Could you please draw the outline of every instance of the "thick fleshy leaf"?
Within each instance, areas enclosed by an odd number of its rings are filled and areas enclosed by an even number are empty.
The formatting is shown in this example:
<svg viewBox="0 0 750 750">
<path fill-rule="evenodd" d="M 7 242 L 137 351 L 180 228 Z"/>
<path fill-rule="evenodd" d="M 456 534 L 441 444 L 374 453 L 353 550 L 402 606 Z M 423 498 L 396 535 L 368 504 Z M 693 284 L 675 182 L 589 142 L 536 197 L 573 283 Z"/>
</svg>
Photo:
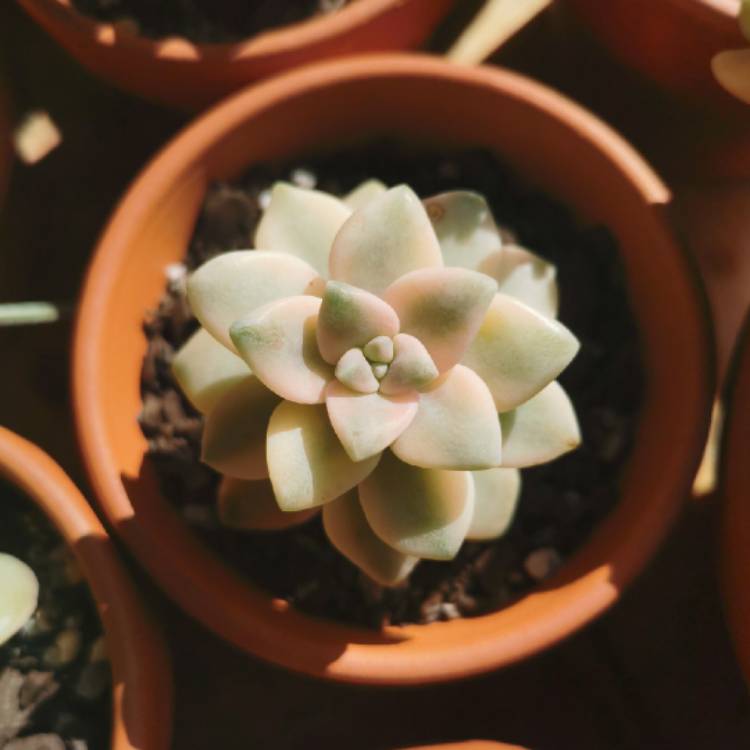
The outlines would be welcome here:
<svg viewBox="0 0 750 750">
<path fill-rule="evenodd" d="M 333 368 L 321 358 L 317 345 L 316 326 L 321 299 L 310 296 L 298 296 L 275 301 L 266 305 L 231 325 L 231 336 L 237 350 L 258 378 L 269 388 L 283 398 L 300 403 L 323 403 L 325 385 L 333 378 Z"/>
<path fill-rule="evenodd" d="M 327 535 L 332 544 L 337 550 L 376 582 L 385 586 L 393 586 L 404 580 L 410 573 L 418 562 L 418 558 L 400 553 L 382 541 L 370 528 L 355 491 L 351 491 L 344 496 L 329 503 L 323 508 L 323 524 Z"/>
<path fill-rule="evenodd" d="M 392 449 L 395 455 L 406 463 L 425 468 L 436 468 L 456 470 L 476 470 L 499 466 L 501 462 L 501 430 L 492 395 L 480 377 L 467 367 L 457 365 L 435 386 L 422 393 L 417 414 L 409 426 L 393 444 Z"/>
<path fill-rule="evenodd" d="M 714 56 L 711 63 L 714 74 L 721 85 L 730 93 L 745 103 L 750 104 L 750 48 L 723 51 Z"/>
<path fill-rule="evenodd" d="M 505 245 L 501 250 L 488 256 L 480 266 L 479 270 L 495 279 L 498 284 L 498 291 L 519 300 L 547 317 L 556 318 L 558 309 L 558 291 L 555 266 L 517 245 Z"/>
<path fill-rule="evenodd" d="M 408 272 L 421 268 L 442 266 L 440 247 L 429 219 L 420 200 L 408 186 L 402 185 L 390 189 L 366 203 L 351 216 L 342 227 L 335 239 L 329 261 L 331 278 L 347 282 L 376 294 L 381 294 L 389 284 Z"/>
<path fill-rule="evenodd" d="M 407 334 L 399 334 L 393 338 L 394 346 L 394 358 L 381 382 L 380 389 L 383 394 L 390 395 L 396 395 L 426 388 L 435 380 L 439 373 L 435 364 L 423 344 L 416 338 Z"/>
<path fill-rule="evenodd" d="M 424 344 L 441 373 L 458 363 L 479 329 L 497 288 L 496 282 L 484 274 L 460 268 L 443 268 L 439 269 L 422 269 L 405 275 L 388 287 L 383 296 L 396 312 L 401 322 L 401 332 L 413 335 Z"/>
<path fill-rule="evenodd" d="M 206 417 L 202 441 L 202 461 L 226 476 L 248 480 L 258 480 L 268 476 L 265 455 L 266 432 L 272 412 L 280 402 L 278 396 L 265 387 L 257 378 L 251 376 L 238 384 L 218 401 Z"/>
<path fill-rule="evenodd" d="M 39 587 L 38 581 L 32 569 L 24 562 L 9 554 L 0 553 L 0 645 L 12 638 L 23 626 L 33 614 L 37 606 Z"/>
<path fill-rule="evenodd" d="M 378 393 L 363 394 L 355 393 L 337 382 L 332 382 L 327 389 L 326 405 L 332 426 L 348 455 L 354 461 L 360 461 L 380 453 L 407 429 L 417 413 L 419 398 L 415 391 L 397 396 L 388 396 Z"/>
<path fill-rule="evenodd" d="M 351 349 L 343 355 L 336 366 L 335 373 L 337 380 L 348 388 L 361 394 L 375 393 L 379 387 L 379 383 L 372 371 L 372 367 L 364 355 L 361 349 Z"/>
<path fill-rule="evenodd" d="M 474 483 L 474 514 L 466 539 L 474 541 L 485 541 L 501 537 L 509 528 L 520 498 L 521 476 L 517 469 L 507 468 L 495 468 L 471 473 Z"/>
<path fill-rule="evenodd" d="M 358 210 L 375 198 L 387 191 L 386 185 L 379 180 L 375 179 L 371 179 L 362 183 L 343 198 L 344 203 L 353 210 Z"/>
<path fill-rule="evenodd" d="M 270 477 L 278 504 L 285 511 L 299 511 L 324 504 L 350 490 L 371 473 L 381 457 L 377 455 L 356 463 L 349 458 L 331 426 L 325 406 L 296 404 L 285 400 L 275 409 L 269 424 L 266 453 Z"/>
<path fill-rule="evenodd" d="M 317 331 L 318 344 L 322 357 L 328 362 L 335 365 L 343 354 L 354 347 L 363 347 L 374 338 L 382 335 L 390 338 L 399 332 L 399 321 L 397 315 L 389 305 L 377 296 L 342 282 L 329 281 L 326 285 L 320 310 Z"/>
<path fill-rule="evenodd" d="M 209 412 L 221 397 L 238 383 L 251 375 L 247 363 L 220 343 L 202 327 L 185 343 L 172 360 L 172 371 L 182 391 L 197 410 L 204 414 Z"/>
<path fill-rule="evenodd" d="M 288 183 L 281 182 L 274 185 L 270 203 L 257 227 L 254 240 L 255 247 L 287 253 L 300 258 L 307 262 L 324 277 L 328 275 L 328 259 L 332 244 L 338 231 L 353 211 L 336 197 L 320 191 L 296 187 Z"/>
<path fill-rule="evenodd" d="M 580 345 L 574 335 L 562 324 L 538 313 L 526 305 L 504 294 L 496 294 L 477 335 L 463 359 L 463 363 L 476 371 L 489 387 L 493 395 L 498 412 L 509 411 L 535 395 L 565 369 L 576 354 Z"/>
<path fill-rule="evenodd" d="M 274 495 L 271 483 L 267 480 L 247 481 L 230 478 L 223 478 L 218 493 L 218 518 L 225 527 L 241 530 L 283 530 L 306 522 L 317 514 L 318 509 L 314 508 L 296 512 L 285 512 L 280 509 Z"/>
<path fill-rule="evenodd" d="M 439 241 L 445 265 L 477 270 L 482 260 L 490 254 L 500 249 L 502 242 L 490 210 L 484 197 L 477 193 L 468 191 L 451 191 L 425 199 L 424 204 Z"/>
<path fill-rule="evenodd" d="M 378 468 L 359 485 L 359 497 L 368 522 L 373 530 L 382 540 L 402 553 L 428 559 L 449 560 L 456 555 L 465 537 L 472 520 L 474 483 L 469 472 L 417 468 L 402 462 L 389 451 L 385 451 Z"/>
<path fill-rule="evenodd" d="M 392 338 L 387 336 L 377 336 L 365 345 L 363 352 L 368 360 L 374 363 L 388 364 L 392 362 L 395 355 L 395 350 Z"/>
<path fill-rule="evenodd" d="M 291 296 L 313 293 L 319 286 L 320 278 L 312 267 L 300 259 L 283 253 L 257 250 L 241 250 L 221 254 L 203 264 L 188 278 L 187 287 L 188 300 L 193 313 L 206 330 L 224 345 L 234 351 L 234 346 L 229 333 L 232 323 L 271 301 Z"/>
<path fill-rule="evenodd" d="M 580 431 L 573 405 L 564 390 L 557 382 L 553 381 L 535 396 L 514 410 L 500 415 L 500 419 L 503 432 L 503 466 L 514 467 L 524 467 L 548 462 L 578 447 L 581 441 Z"/>
</svg>

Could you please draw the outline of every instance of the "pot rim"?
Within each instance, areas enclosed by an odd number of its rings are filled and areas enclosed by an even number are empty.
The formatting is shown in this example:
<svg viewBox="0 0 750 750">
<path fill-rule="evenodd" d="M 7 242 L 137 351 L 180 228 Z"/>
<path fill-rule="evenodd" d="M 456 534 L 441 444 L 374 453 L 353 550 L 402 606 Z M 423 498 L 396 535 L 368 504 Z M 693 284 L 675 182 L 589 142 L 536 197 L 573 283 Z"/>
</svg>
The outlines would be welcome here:
<svg viewBox="0 0 750 750">
<path fill-rule="evenodd" d="M 162 637 L 142 605 L 111 540 L 86 500 L 61 467 L 37 446 L 0 425 L 0 477 L 15 486 L 43 512 L 74 553 L 89 587 L 102 623 L 112 668 L 112 703 L 111 750 L 168 750 L 171 733 L 172 705 L 172 684 L 170 660 Z"/>
<path fill-rule="evenodd" d="M 101 45 L 161 61 L 187 64 L 208 61 L 245 62 L 292 53 L 335 37 L 343 36 L 360 27 L 366 26 L 379 16 L 410 0 L 358 0 L 333 13 L 267 30 L 237 42 L 219 43 L 193 42 L 186 38 L 178 36 L 154 39 L 138 34 L 118 32 L 113 24 L 99 21 L 75 9 L 70 0 L 18 0 L 23 4 L 33 5 L 35 13 L 46 15 L 77 36 L 83 36 Z"/>
<path fill-rule="evenodd" d="M 85 281 L 74 338 L 73 395 L 77 428 L 89 476 L 104 510 L 115 527 L 137 550 L 140 561 L 186 611 L 242 648 L 295 670 L 340 681 L 373 684 L 422 684 L 462 678 L 515 662 L 562 640 L 608 608 L 653 554 L 678 510 L 683 498 L 688 496 L 693 474 L 683 468 L 698 466 L 707 432 L 713 389 L 713 351 L 705 301 L 699 279 L 686 251 L 676 243 L 663 222 L 663 229 L 695 293 L 696 325 L 694 368 L 696 399 L 685 407 L 696 427 L 682 446 L 687 458 L 657 521 L 646 525 L 638 545 L 622 546 L 606 559 L 597 558 L 575 579 L 563 574 L 581 554 L 580 549 L 558 574 L 525 597 L 534 611 L 543 607 L 544 593 L 553 588 L 565 587 L 565 603 L 552 606 L 555 611 L 516 637 L 500 639 L 492 633 L 494 621 L 503 611 L 470 619 L 476 640 L 458 649 L 436 645 L 437 633 L 447 633 L 454 622 L 386 629 L 380 634 L 306 616 L 263 593 L 266 611 L 255 619 L 283 617 L 306 628 L 311 641 L 327 630 L 346 640 L 346 651 L 322 670 L 292 649 L 268 648 L 275 631 L 251 640 L 219 615 L 199 605 L 200 594 L 185 585 L 185 569 L 176 565 L 172 571 L 135 523 L 123 529 L 117 520 L 132 520 L 132 506 L 124 516 L 118 503 L 126 501 L 118 470 L 108 448 L 103 417 L 95 403 L 96 387 L 87 375 L 97 369 L 97 348 L 88 344 L 99 339 L 107 297 L 106 286 L 114 282 L 110 268 L 127 255 L 127 244 L 122 238 L 188 163 L 198 163 L 211 144 L 252 116 L 297 93 L 333 83 L 351 82 L 372 76 L 434 78 L 487 90 L 485 94 L 518 99 L 569 127 L 603 153 L 650 204 L 667 204 L 671 194 L 655 173 L 625 140 L 592 114 L 560 94 L 518 74 L 497 69 L 456 66 L 433 57 L 411 54 L 375 54 L 325 62 L 286 74 L 232 96 L 197 119 L 163 149 L 133 183 L 102 236 Z M 399 643 L 390 644 L 388 655 L 378 651 L 383 637 L 421 642 L 409 652 Z M 609 579 L 613 562 L 617 564 L 617 585 Z M 258 592 L 258 609 L 263 604 Z"/>
</svg>

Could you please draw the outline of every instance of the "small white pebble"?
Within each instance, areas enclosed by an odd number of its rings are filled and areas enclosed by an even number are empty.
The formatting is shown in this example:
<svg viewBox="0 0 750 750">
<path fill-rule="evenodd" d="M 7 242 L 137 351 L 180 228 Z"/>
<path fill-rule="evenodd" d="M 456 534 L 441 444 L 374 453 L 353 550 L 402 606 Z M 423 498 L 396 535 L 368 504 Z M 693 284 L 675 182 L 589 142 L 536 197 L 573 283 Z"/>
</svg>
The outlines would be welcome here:
<svg viewBox="0 0 750 750">
<path fill-rule="evenodd" d="M 544 547 L 536 550 L 529 554 L 524 561 L 524 567 L 528 575 L 535 580 L 540 581 L 546 578 L 559 567 L 561 560 L 559 553 L 554 548 L 548 547 Z"/>
<path fill-rule="evenodd" d="M 291 179 L 292 183 L 301 188 L 308 189 L 314 189 L 317 183 L 317 179 L 315 175 L 308 170 L 301 168 L 297 168 L 291 172 Z"/>
<path fill-rule="evenodd" d="M 258 203 L 260 207 L 263 211 L 267 210 L 270 204 L 271 200 L 271 193 L 270 189 L 265 189 L 259 193 L 258 198 Z"/>
<path fill-rule="evenodd" d="M 101 636 L 91 645 L 88 657 L 89 662 L 105 661 L 108 660 L 106 641 L 105 636 Z"/>
<path fill-rule="evenodd" d="M 440 614 L 444 619 L 451 620 L 458 619 L 461 615 L 458 609 L 454 603 L 450 602 L 444 602 L 439 605 L 439 610 Z"/>
<path fill-rule="evenodd" d="M 13 136 L 13 140 L 16 153 L 23 162 L 30 165 L 39 162 L 58 146 L 62 141 L 61 133 L 47 112 L 41 111 L 32 111 L 26 115 L 16 128 Z"/>
<path fill-rule="evenodd" d="M 80 650 L 81 644 L 81 635 L 79 630 L 75 629 L 67 629 L 60 632 L 55 639 L 54 643 L 46 649 L 43 655 L 43 661 L 46 666 L 53 668 L 61 667 L 71 663 L 77 656 Z"/>
<path fill-rule="evenodd" d="M 187 275 L 187 267 L 182 263 L 171 263 L 166 266 L 164 270 L 167 280 L 172 283 L 181 281 Z"/>
</svg>

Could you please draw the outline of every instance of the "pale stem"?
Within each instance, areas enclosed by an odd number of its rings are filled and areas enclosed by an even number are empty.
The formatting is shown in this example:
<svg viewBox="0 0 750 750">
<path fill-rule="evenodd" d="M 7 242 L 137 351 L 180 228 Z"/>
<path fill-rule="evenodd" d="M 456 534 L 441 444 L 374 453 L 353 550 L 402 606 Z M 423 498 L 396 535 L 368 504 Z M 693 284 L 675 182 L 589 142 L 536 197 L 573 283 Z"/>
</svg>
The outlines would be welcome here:
<svg viewBox="0 0 750 750">
<path fill-rule="evenodd" d="M 56 322 L 66 315 L 68 310 L 67 306 L 46 302 L 21 302 L 17 303 L 0 303 L 0 327 L 32 325 Z"/>
<path fill-rule="evenodd" d="M 481 63 L 510 38 L 551 4 L 553 0 L 488 0 L 474 19 L 464 30 L 446 55 L 448 59 L 461 64 L 472 65 Z"/>
</svg>

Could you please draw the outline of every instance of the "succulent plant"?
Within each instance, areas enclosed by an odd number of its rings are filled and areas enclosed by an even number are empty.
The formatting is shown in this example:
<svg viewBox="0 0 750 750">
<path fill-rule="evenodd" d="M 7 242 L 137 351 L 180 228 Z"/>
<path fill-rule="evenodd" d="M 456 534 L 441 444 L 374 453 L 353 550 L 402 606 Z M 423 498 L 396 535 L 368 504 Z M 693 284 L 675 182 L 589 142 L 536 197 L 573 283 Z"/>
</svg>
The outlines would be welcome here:
<svg viewBox="0 0 750 750">
<path fill-rule="evenodd" d="M 712 62 L 712 69 L 717 80 L 728 92 L 744 102 L 750 104 L 750 46 L 742 49 L 724 50 L 713 57 Z M 740 4 L 739 19 L 740 28 L 746 39 L 750 42 L 750 0 L 741 0 Z"/>
<path fill-rule="evenodd" d="M 314 190 L 277 183 L 253 238 L 256 249 L 221 253 L 197 269 L 186 282 L 189 305 L 202 326 L 175 356 L 172 371 L 188 399 L 205 417 L 201 459 L 224 476 L 218 497 L 220 520 L 231 528 L 279 529 L 307 520 L 322 508 L 324 529 L 333 545 L 374 580 L 392 586 L 405 578 L 420 558 L 447 560 L 455 556 L 465 539 L 495 539 L 507 530 L 521 489 L 518 468 L 546 462 L 576 447 L 581 439 L 572 403 L 555 379 L 580 348 L 575 336 L 557 320 L 557 287 L 554 267 L 517 245 L 503 243 L 485 199 L 473 192 L 449 192 L 421 201 L 406 184 L 388 188 L 370 180 L 342 199 Z"/>
<path fill-rule="evenodd" d="M 25 563 L 7 553 L 0 553 L 0 646 L 7 641 L 20 630 L 33 614 L 37 606 L 39 585 L 35 574 Z"/>
</svg>

